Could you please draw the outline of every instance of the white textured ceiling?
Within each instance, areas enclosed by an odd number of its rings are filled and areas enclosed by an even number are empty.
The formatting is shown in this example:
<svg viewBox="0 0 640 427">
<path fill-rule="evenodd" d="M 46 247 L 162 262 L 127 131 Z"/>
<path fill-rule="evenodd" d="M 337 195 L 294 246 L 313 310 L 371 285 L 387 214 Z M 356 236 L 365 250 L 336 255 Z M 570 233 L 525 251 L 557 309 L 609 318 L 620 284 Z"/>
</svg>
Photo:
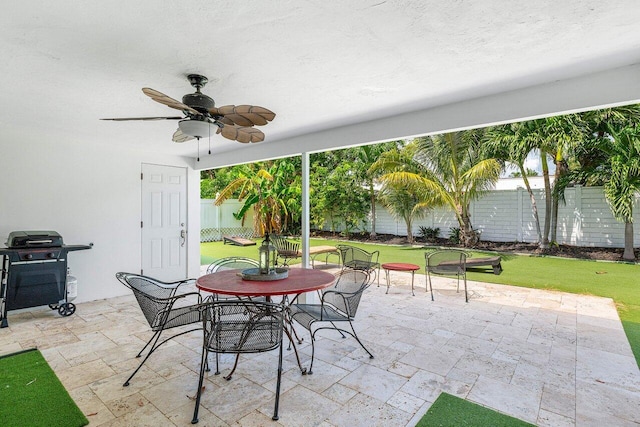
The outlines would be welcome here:
<svg viewBox="0 0 640 427">
<path fill-rule="evenodd" d="M 41 139 L 62 140 L 85 144 L 109 144 L 195 157 L 196 141 L 183 144 L 170 142 L 177 123 L 172 121 L 104 122 L 101 117 L 179 116 L 179 112 L 152 101 L 139 90 L 149 86 L 177 99 L 193 90 L 184 76 L 190 73 L 205 74 L 211 81 L 202 91 L 215 99 L 216 105 L 247 104 L 265 106 L 278 114 L 273 122 L 260 128 L 266 135 L 265 144 L 338 127 L 426 109 L 640 63 L 640 3 L 636 0 L 525 0 L 404 0 L 321 0 L 187 1 L 149 0 L 96 2 L 63 0 L 14 2 L 0 14 L 0 145 Z M 240 144 L 215 135 L 211 140 L 214 154 L 236 149 Z"/>
</svg>

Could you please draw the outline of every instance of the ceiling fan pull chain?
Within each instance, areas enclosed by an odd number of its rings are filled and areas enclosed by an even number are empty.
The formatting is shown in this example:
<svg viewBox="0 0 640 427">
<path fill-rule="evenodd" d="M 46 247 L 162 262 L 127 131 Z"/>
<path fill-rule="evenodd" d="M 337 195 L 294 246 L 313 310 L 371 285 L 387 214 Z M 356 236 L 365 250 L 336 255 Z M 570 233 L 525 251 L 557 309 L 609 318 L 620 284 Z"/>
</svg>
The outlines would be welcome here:
<svg viewBox="0 0 640 427">
<path fill-rule="evenodd" d="M 209 141 L 208 139 L 209 147 L 208 154 L 211 155 L 211 125 L 210 122 L 208 127 L 209 135 Z"/>
<path fill-rule="evenodd" d="M 199 162 L 200 160 L 199 151 L 200 153 L 200 139 L 199 137 L 195 138 L 197 139 L 198 151 L 197 161 Z"/>
</svg>

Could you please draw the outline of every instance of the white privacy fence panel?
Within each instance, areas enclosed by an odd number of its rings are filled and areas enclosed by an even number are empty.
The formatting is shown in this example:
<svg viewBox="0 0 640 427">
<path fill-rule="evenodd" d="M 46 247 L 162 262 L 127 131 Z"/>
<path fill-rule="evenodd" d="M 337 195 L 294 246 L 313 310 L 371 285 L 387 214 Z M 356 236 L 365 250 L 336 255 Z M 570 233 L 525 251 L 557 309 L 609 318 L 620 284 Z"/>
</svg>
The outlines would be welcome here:
<svg viewBox="0 0 640 427">
<path fill-rule="evenodd" d="M 557 241 L 561 244 L 592 247 L 624 247 L 624 224 L 614 218 L 606 201 L 601 187 L 577 187 L 566 189 L 565 196 L 565 204 L 560 203 L 558 210 Z M 507 242 L 517 241 L 524 242 L 537 242 L 538 238 L 530 197 L 525 189 L 520 188 L 515 190 L 500 190 L 492 191 L 471 204 L 471 218 L 474 228 L 481 231 L 481 239 L 486 241 Z M 420 226 L 440 229 L 439 237 L 449 237 L 450 228 L 459 226 L 451 210 L 440 208 L 432 211 L 423 219 L 415 220 L 412 231 L 414 236 L 418 235 Z M 381 206 L 376 207 L 376 233 L 407 236 L 405 221 L 397 221 Z M 542 232 L 546 213 L 544 191 L 538 188 L 534 193 Z M 637 198 L 634 207 L 634 246 L 640 246 L 640 225 L 635 225 L 640 219 L 640 204 Z M 370 220 L 365 231 L 370 231 Z"/>
<path fill-rule="evenodd" d="M 606 201 L 601 187 L 578 187 L 565 190 L 565 204 L 560 203 L 558 210 L 557 241 L 561 244 L 592 247 L 624 247 L 624 224 L 615 220 Z M 501 242 L 537 242 L 538 237 L 529 195 L 525 189 L 520 188 L 515 190 L 495 190 L 488 193 L 479 200 L 473 202 L 471 206 L 471 219 L 474 229 L 481 231 L 481 240 Z M 418 236 L 420 227 L 439 228 L 439 237 L 449 237 L 451 228 L 458 228 L 458 223 L 452 211 L 446 208 L 437 208 L 428 213 L 426 217 L 414 221 L 412 229 L 413 236 Z M 376 233 L 407 236 L 406 226 L 403 220 L 398 221 L 382 206 L 376 205 Z M 543 189 L 535 189 L 534 193 L 539 217 L 541 230 L 543 230 L 545 215 L 545 197 Z M 634 246 L 640 246 L 640 225 L 636 225 L 640 217 L 640 204 L 637 198 L 634 207 Z M 239 203 L 232 205 L 230 200 L 225 204 L 225 210 L 216 215 L 222 215 L 227 224 L 232 221 L 239 225 L 231 213 L 239 210 Z M 367 222 L 361 231 L 369 232 L 371 228 L 371 217 Z M 209 224 L 203 210 L 202 228 Z M 325 224 L 325 230 L 329 230 L 329 225 Z M 227 203 L 231 209 L 226 210 Z"/>
<path fill-rule="evenodd" d="M 214 206 L 214 199 L 201 199 L 201 204 L 200 208 L 201 214 L 201 242 L 220 241 L 226 235 L 239 236 L 247 238 L 253 237 L 253 211 L 249 211 L 243 225 L 241 220 L 236 220 L 233 214 L 239 211 L 243 204 L 236 199 L 230 199 L 226 201 L 220 206 Z"/>
</svg>

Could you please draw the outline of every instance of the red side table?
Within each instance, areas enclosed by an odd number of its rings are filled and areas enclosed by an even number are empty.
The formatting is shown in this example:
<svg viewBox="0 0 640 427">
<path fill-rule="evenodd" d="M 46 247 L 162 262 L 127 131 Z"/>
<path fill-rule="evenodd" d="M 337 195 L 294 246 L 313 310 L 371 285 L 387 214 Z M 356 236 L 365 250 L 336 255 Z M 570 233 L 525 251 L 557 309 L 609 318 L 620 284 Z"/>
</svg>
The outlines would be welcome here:
<svg viewBox="0 0 640 427">
<path fill-rule="evenodd" d="M 387 289 L 386 293 L 387 295 L 389 290 L 390 284 L 389 271 L 396 271 L 411 272 L 412 277 L 411 286 L 412 291 L 412 295 L 415 296 L 414 289 L 414 277 L 415 271 L 419 270 L 420 267 L 418 265 L 407 263 L 386 263 L 381 266 L 385 271 L 387 283 Z"/>
</svg>

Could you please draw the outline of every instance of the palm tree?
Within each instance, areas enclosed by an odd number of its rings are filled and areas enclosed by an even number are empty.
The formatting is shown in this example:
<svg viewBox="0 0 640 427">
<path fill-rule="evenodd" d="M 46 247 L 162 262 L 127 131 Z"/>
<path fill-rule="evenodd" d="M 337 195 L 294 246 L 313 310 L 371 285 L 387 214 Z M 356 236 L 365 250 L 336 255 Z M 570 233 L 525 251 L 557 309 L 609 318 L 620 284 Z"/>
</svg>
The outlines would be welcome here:
<svg viewBox="0 0 640 427">
<path fill-rule="evenodd" d="M 625 247 L 623 255 L 623 259 L 631 261 L 635 260 L 633 241 L 633 207 L 636 195 L 640 190 L 640 125 L 636 124 L 633 126 L 629 126 L 618 129 L 614 126 L 609 127 L 608 133 L 612 138 L 602 138 L 602 150 L 609 156 L 605 168 L 609 177 L 604 186 L 604 192 L 613 214 L 616 219 L 625 223 Z"/>
<path fill-rule="evenodd" d="M 394 218 L 404 221 L 407 229 L 407 241 L 412 244 L 414 241 L 412 230 L 413 220 L 424 217 L 434 202 L 429 199 L 429 195 L 423 192 L 421 186 L 411 185 L 396 185 L 386 182 L 379 192 L 378 197 L 380 201 Z M 394 148 L 381 154 L 377 161 L 369 168 L 369 175 L 373 177 L 378 176 L 381 169 L 388 168 L 395 165 L 391 168 L 402 167 L 419 171 L 420 165 L 414 162 L 413 158 L 415 154 L 415 144 L 411 144 L 404 147 L 400 150 Z"/>
<path fill-rule="evenodd" d="M 547 249 L 550 242 L 555 242 L 556 238 L 558 203 L 562 198 L 562 194 L 556 185 L 563 175 L 568 173 L 567 159 L 575 146 L 584 138 L 584 123 L 578 115 L 562 115 L 492 127 L 486 133 L 486 151 L 502 160 L 515 164 L 519 169 L 530 198 L 540 249 Z M 545 214 L 544 231 L 540 232 L 540 223 L 536 201 L 524 168 L 524 162 L 528 155 L 535 151 L 539 153 L 544 184 L 545 198 Z M 555 165 L 554 185 L 551 184 L 549 162 L 552 158 Z"/>
<path fill-rule="evenodd" d="M 524 163 L 528 156 L 535 148 L 527 138 L 523 138 L 522 135 L 524 128 L 523 124 L 519 122 L 489 128 L 485 133 L 485 140 L 484 149 L 488 155 L 517 166 L 519 170 L 529 197 L 532 209 L 539 244 L 542 244 L 543 240 L 536 199 L 530 183 Z"/>
<path fill-rule="evenodd" d="M 448 133 L 434 136 L 418 138 L 413 141 L 415 152 L 413 159 L 409 164 L 398 162 L 380 163 L 376 168 L 387 171 L 380 179 L 385 184 L 396 186 L 402 185 L 420 189 L 423 200 L 427 197 L 435 203 L 448 206 L 453 210 L 460 227 L 461 243 L 465 246 L 473 246 L 479 239 L 472 226 L 470 212 L 470 203 L 492 187 L 499 178 L 501 164 L 494 158 L 482 158 L 480 150 L 482 130 L 474 130 Z"/>
<path fill-rule="evenodd" d="M 368 171 L 371 165 L 376 161 L 379 156 L 395 146 L 396 142 L 392 142 L 390 143 L 384 143 L 360 146 L 356 148 L 356 155 L 361 164 L 364 168 L 364 177 L 363 177 L 369 196 L 371 208 L 371 227 L 370 236 L 373 240 L 376 236 L 376 192 L 374 186 L 374 176 L 370 173 Z"/>
<path fill-rule="evenodd" d="M 640 104 L 631 105 L 584 112 L 579 115 L 584 124 L 584 136 L 580 143 L 572 147 L 574 164 L 568 174 L 557 181 L 558 187 L 563 189 L 572 184 L 591 185 L 602 185 L 613 215 L 616 219 L 625 223 L 625 247 L 622 259 L 633 261 L 635 257 L 633 246 L 633 200 L 639 189 L 640 172 L 638 170 L 640 139 L 638 135 L 640 116 Z"/>
</svg>

